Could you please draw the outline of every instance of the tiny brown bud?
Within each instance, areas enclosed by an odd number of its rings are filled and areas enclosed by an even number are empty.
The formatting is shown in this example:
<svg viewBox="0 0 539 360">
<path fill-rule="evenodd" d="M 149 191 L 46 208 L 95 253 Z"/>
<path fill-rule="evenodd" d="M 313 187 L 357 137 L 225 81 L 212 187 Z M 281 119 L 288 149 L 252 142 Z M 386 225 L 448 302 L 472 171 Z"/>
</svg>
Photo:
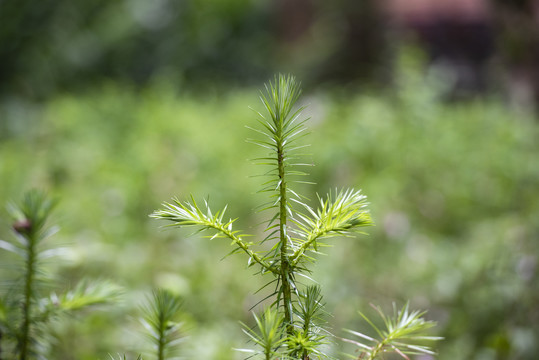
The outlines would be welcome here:
<svg viewBox="0 0 539 360">
<path fill-rule="evenodd" d="M 22 219 L 24 220 L 20 220 L 16 221 L 13 225 L 13 228 L 17 233 L 22 234 L 28 234 L 30 231 L 32 227 L 30 220 L 26 219 Z"/>
</svg>

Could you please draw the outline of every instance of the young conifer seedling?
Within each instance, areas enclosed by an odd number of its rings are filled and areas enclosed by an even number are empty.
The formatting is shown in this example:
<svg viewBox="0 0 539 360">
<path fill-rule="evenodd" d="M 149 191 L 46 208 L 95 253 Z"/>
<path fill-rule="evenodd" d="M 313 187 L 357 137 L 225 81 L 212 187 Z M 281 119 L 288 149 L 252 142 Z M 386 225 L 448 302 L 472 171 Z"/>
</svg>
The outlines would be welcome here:
<svg viewBox="0 0 539 360">
<path fill-rule="evenodd" d="M 157 289 L 152 292 L 152 295 L 147 297 L 145 301 L 140 307 L 142 315 L 139 319 L 144 329 L 143 333 L 147 341 L 147 348 L 144 359 L 166 360 L 178 359 L 179 349 L 179 345 L 183 340 L 180 333 L 180 329 L 183 323 L 177 321 L 181 315 L 182 300 L 178 296 L 165 289 Z M 116 356 L 109 354 L 110 360 L 128 360 L 125 354 L 118 353 Z M 142 354 L 138 354 L 137 360 L 143 360 Z"/>
<path fill-rule="evenodd" d="M 234 248 L 232 253 L 245 253 L 249 266 L 258 268 L 259 274 L 273 274 L 273 304 L 260 316 L 255 315 L 256 329 L 245 327 L 244 331 L 260 350 L 244 350 L 253 356 L 265 359 L 299 359 L 303 360 L 326 357 L 321 348 L 327 341 L 328 332 L 323 329 L 323 306 L 320 286 L 315 285 L 305 286 L 299 278 L 309 278 L 311 266 L 320 250 L 330 238 L 357 234 L 372 223 L 365 196 L 358 190 L 346 189 L 329 192 L 325 197 L 318 197 L 318 208 L 313 208 L 306 203 L 307 198 L 293 189 L 294 183 L 301 182 L 301 178 L 307 174 L 297 169 L 308 165 L 301 161 L 300 151 L 304 146 L 296 141 L 306 133 L 305 122 L 301 117 L 302 108 L 296 109 L 295 104 L 300 95 L 300 88 L 294 77 L 280 75 L 267 85 L 261 97 L 266 114 L 259 113 L 259 128 L 252 129 L 262 137 L 250 141 L 262 147 L 268 154 L 256 160 L 268 169 L 264 174 L 267 179 L 260 191 L 268 194 L 270 200 L 262 208 L 269 212 L 264 236 L 256 241 L 246 241 L 247 234 L 234 228 L 235 220 L 225 218 L 226 207 L 219 211 L 212 211 L 207 203 L 201 208 L 191 195 L 191 201 L 181 201 L 176 198 L 163 204 L 163 208 L 152 213 L 151 217 L 172 222 L 169 226 L 194 227 L 201 231 L 208 230 L 212 232 L 211 238 L 227 238 Z M 260 245 L 270 242 L 271 250 L 263 251 Z"/>
<path fill-rule="evenodd" d="M 46 346 L 46 326 L 52 319 L 64 314 L 68 314 L 95 305 L 107 303 L 117 299 L 120 293 L 119 287 L 106 281 L 96 282 L 81 281 L 73 290 L 58 294 L 50 290 L 55 280 L 46 270 L 46 261 L 58 255 L 59 249 L 51 246 L 45 241 L 58 231 L 58 227 L 49 225 L 48 220 L 52 211 L 54 203 L 42 193 L 37 191 L 27 192 L 20 204 L 8 206 L 13 219 L 13 231 L 14 239 L 10 241 L 0 240 L 0 249 L 6 250 L 13 255 L 9 264 L 2 264 L 4 269 L 11 265 L 10 270 L 14 270 L 20 277 L 4 283 L 0 290 L 0 358 L 17 359 L 23 360 L 43 357 Z"/>
<path fill-rule="evenodd" d="M 152 346 L 151 352 L 150 356 L 157 360 L 171 359 L 178 356 L 178 346 L 182 339 L 179 333 L 181 324 L 178 320 L 181 307 L 181 299 L 167 290 L 159 289 L 154 291 L 151 298 L 149 297 L 146 302 L 142 307 L 143 317 L 140 319 L 146 331 L 146 335 Z"/>
</svg>

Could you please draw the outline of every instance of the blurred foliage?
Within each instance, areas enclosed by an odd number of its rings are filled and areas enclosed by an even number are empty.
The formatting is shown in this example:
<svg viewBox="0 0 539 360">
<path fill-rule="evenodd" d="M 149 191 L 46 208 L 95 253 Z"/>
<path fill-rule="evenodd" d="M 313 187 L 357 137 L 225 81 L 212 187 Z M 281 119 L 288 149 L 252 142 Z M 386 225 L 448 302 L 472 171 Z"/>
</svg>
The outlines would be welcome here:
<svg viewBox="0 0 539 360">
<path fill-rule="evenodd" d="M 539 202 L 538 126 L 529 115 L 512 110 L 493 98 L 460 103 L 443 103 L 436 97 L 443 83 L 434 79 L 424 81 L 406 74 L 394 95 L 354 94 L 346 89 L 310 93 L 302 99 L 308 106 L 313 179 L 318 183 L 309 190 L 324 193 L 328 187 L 356 186 L 368 196 L 376 225 L 368 239 L 342 241 L 319 261 L 313 277 L 319 280 L 335 334 L 342 328 L 370 331 L 356 312 L 372 302 L 389 309 L 390 301 L 411 299 L 411 307 L 429 309 L 427 319 L 438 321 L 437 334 L 446 338 L 439 345 L 439 359 L 534 359 L 538 350 L 539 324 L 538 302 Z M 61 275 L 72 283 L 83 277 L 107 277 L 130 290 L 123 305 L 113 312 L 90 314 L 87 320 L 58 325 L 53 335 L 63 339 L 54 344 L 54 359 L 93 359 L 128 350 L 127 356 L 135 359 L 140 350 L 128 315 L 137 317 L 137 305 L 150 288 L 161 287 L 185 298 L 186 331 L 189 335 L 181 348 L 185 358 L 238 359 L 243 357 L 230 349 L 247 347 L 238 320 L 254 326 L 250 311 L 258 298 L 250 292 L 264 284 L 243 270 L 246 265 L 239 256 L 220 262 L 229 245 L 184 233 L 162 231 L 147 216 L 163 199 L 195 193 L 212 194 L 211 203 L 221 209 L 227 200 L 230 216 L 241 218 L 240 227 L 256 234 L 262 219 L 250 211 L 265 201 L 253 194 L 259 185 L 250 159 L 260 155 L 259 149 L 243 140 L 252 135 L 244 126 L 252 123 L 256 116 L 248 107 L 261 108 L 254 89 L 213 92 L 201 96 L 163 80 L 137 90 L 125 85 L 104 84 L 76 95 L 58 95 L 40 106 L 21 100 L 4 102 L 0 108 L 0 202 L 17 198 L 29 187 L 45 188 L 61 199 L 58 242 L 72 245 L 63 264 L 56 264 Z M 9 226 L 3 215 L 0 219 L 0 238 L 6 238 Z"/>
<path fill-rule="evenodd" d="M 144 83 L 154 76 L 162 76 L 178 80 L 195 78 L 199 81 L 219 78 L 231 81 L 240 77 L 245 81 L 257 74 L 266 77 L 267 60 L 271 49 L 269 42 L 269 14 L 266 1 L 238 0 L 223 1 L 207 0 L 174 1 L 170 0 L 146 1 L 142 0 L 82 1 L 73 2 L 67 0 L 36 2 L 26 0 L 0 2 L 0 41 L 3 45 L 0 50 L 0 92 L 9 95 L 13 92 L 39 98 L 67 89 L 77 89 L 109 78 L 136 83 Z"/>
<path fill-rule="evenodd" d="M 413 42 L 431 54 L 431 65 L 442 66 L 456 77 L 458 95 L 466 98 L 483 91 L 502 91 L 525 106 L 539 103 L 538 47 L 539 31 L 533 0 L 468 0 L 459 2 L 449 11 L 443 7 L 452 6 L 451 1 L 440 1 L 440 6 L 433 6 L 425 1 L 411 1 L 340 0 L 331 2 L 316 0 L 149 0 L 47 0 L 41 1 L 19 0 L 0 2 L 0 100 L 8 101 L 22 97 L 43 100 L 62 92 L 79 90 L 111 80 L 129 85 L 142 86 L 161 78 L 205 90 L 209 86 L 251 85 L 260 84 L 276 72 L 292 72 L 306 83 L 354 84 L 363 88 L 370 86 L 391 87 L 395 73 L 395 58 L 399 45 Z M 407 13 L 419 15 L 403 21 Z"/>
<path fill-rule="evenodd" d="M 156 78 L 164 78 L 204 89 L 209 85 L 259 85 L 277 71 L 294 72 L 306 81 L 333 80 L 348 82 L 360 79 L 370 79 L 391 61 L 386 55 L 387 43 L 384 21 L 374 1 L 340 0 L 336 4 L 310 0 L 296 2 L 259 0 L 154 0 L 102 0 L 92 1 L 46 0 L 38 3 L 28 0 L 0 1 L 0 86 L 0 98 L 25 97 L 45 99 L 59 92 L 80 90 L 110 79 L 128 84 L 144 85 Z"/>
</svg>

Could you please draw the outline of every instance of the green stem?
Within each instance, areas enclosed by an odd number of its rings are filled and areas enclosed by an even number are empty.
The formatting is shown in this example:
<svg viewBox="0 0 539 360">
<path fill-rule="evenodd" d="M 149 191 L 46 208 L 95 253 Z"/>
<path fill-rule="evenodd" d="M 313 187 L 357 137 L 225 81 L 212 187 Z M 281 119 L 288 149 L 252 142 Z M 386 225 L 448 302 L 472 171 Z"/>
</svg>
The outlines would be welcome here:
<svg viewBox="0 0 539 360">
<path fill-rule="evenodd" d="M 203 223 L 204 226 L 217 230 L 230 239 L 240 248 L 251 258 L 257 263 L 263 267 L 267 271 L 269 271 L 275 274 L 280 274 L 275 268 L 275 267 L 269 264 L 261 258 L 254 252 L 249 248 L 249 245 L 244 242 L 241 238 L 236 236 L 231 230 L 227 229 L 225 225 L 221 224 L 216 224 L 208 221 L 208 222 Z"/>
<path fill-rule="evenodd" d="M 158 348 L 158 360 L 164 360 L 165 340 L 166 342 L 165 335 L 165 322 L 162 316 L 161 315 L 160 322 L 160 330 Z"/>
<path fill-rule="evenodd" d="M 278 162 L 280 202 L 279 215 L 280 241 L 281 273 L 280 273 L 285 321 L 288 335 L 293 335 L 292 303 L 292 293 L 290 281 L 290 277 L 291 269 L 289 261 L 288 252 L 287 222 L 287 194 L 285 176 L 284 151 L 282 144 L 279 144 L 277 151 Z"/>
<path fill-rule="evenodd" d="M 309 332 L 310 322 L 310 321 L 306 319 L 303 330 L 304 331 L 304 335 L 306 338 Z M 309 353 L 306 348 L 305 350 L 304 348 L 302 356 L 302 360 L 309 360 Z"/>
<path fill-rule="evenodd" d="M 314 233 L 295 251 L 293 255 L 290 256 L 290 261 L 292 266 L 296 266 L 299 261 L 301 257 L 305 252 L 315 241 L 329 232 L 330 231 L 323 231 L 321 230 Z"/>
<path fill-rule="evenodd" d="M 35 238 L 35 234 L 31 233 L 26 239 L 28 243 L 27 252 L 26 267 L 24 297 L 22 306 L 23 314 L 23 322 L 21 328 L 21 336 L 19 341 L 20 351 L 20 360 L 25 360 L 28 356 L 30 344 L 31 305 L 32 297 L 34 291 L 33 286 L 35 274 L 36 258 L 35 247 L 36 243 Z"/>
<path fill-rule="evenodd" d="M 370 360 L 375 360 L 378 355 L 382 350 L 385 344 L 383 343 L 385 342 L 382 342 L 378 343 L 376 347 L 375 347 L 371 353 L 369 358 L 367 359 Z"/>
</svg>

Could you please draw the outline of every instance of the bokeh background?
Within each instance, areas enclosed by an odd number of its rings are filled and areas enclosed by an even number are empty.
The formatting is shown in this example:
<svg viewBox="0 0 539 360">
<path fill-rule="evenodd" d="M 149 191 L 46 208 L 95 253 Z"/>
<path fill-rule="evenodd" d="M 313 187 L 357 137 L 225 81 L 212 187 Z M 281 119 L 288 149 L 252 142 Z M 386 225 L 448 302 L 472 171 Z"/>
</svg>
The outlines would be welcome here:
<svg viewBox="0 0 539 360">
<path fill-rule="evenodd" d="M 434 332 L 446 339 L 438 344 L 439 359 L 536 359 L 539 352 L 539 126 L 536 109 L 539 99 L 539 3 L 534 0 L 335 0 L 82 0 L 0 1 L 0 202 L 17 201 L 28 188 L 41 188 L 60 200 L 54 220 L 63 228 L 54 242 L 70 249 L 50 270 L 57 274 L 59 288 L 67 288 L 83 278 L 111 279 L 127 289 L 122 303 L 52 325 L 50 359 L 107 359 L 109 354 L 124 353 L 134 358 L 142 351 L 137 308 L 153 287 L 165 287 L 184 297 L 185 335 L 182 351 L 186 359 L 240 359 L 244 356 L 232 349 L 249 346 L 238 322 L 252 323 L 250 308 L 263 296 L 254 293 L 266 279 L 254 278 L 241 255 L 222 259 L 230 250 L 228 242 L 212 241 L 184 231 L 165 231 L 147 215 L 173 196 L 207 198 L 216 209 L 228 204 L 230 216 L 239 217 L 238 227 L 257 235 L 264 215 L 253 211 L 265 199 L 256 193 L 260 180 L 250 177 L 262 171 L 249 161 L 262 151 L 246 141 L 259 109 L 258 89 L 277 72 L 292 73 L 303 83 L 309 138 L 312 185 L 297 189 L 313 199 L 334 187 L 360 187 L 369 198 L 375 225 L 366 237 L 337 240 L 316 265 L 313 277 L 321 283 L 333 332 L 342 336 L 341 328 L 370 331 L 356 311 L 369 312 L 369 302 L 391 311 L 391 302 L 429 310 L 427 317 L 438 322 Z M 3 210 L 0 217 L 0 238 L 10 237 L 10 219 Z M 332 355 L 351 350 L 336 340 Z"/>
</svg>

